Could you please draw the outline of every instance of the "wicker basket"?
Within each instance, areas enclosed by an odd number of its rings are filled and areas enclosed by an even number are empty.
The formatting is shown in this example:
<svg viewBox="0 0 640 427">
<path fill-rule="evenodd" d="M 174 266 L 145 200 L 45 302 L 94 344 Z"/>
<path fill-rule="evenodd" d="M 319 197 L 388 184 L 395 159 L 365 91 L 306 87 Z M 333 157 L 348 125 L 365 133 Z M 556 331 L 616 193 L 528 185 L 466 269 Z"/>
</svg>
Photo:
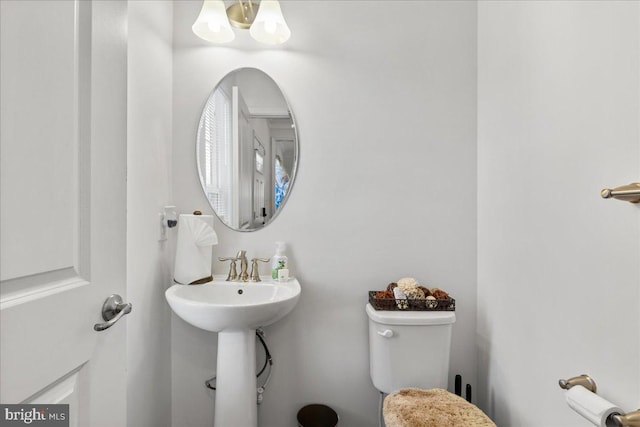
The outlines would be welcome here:
<svg viewBox="0 0 640 427">
<path fill-rule="evenodd" d="M 382 298 L 376 298 L 376 293 L 379 291 L 369 291 L 369 302 L 375 310 L 390 311 L 455 311 L 455 299 L 451 298 L 439 300 L 404 299 Z"/>
</svg>

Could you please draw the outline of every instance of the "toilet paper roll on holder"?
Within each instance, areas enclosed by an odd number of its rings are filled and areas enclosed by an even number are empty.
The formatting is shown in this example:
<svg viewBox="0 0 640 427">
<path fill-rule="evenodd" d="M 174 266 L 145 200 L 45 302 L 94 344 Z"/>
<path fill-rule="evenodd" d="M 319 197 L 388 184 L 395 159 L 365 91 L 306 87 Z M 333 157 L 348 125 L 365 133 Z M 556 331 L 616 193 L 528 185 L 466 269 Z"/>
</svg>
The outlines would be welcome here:
<svg viewBox="0 0 640 427">
<path fill-rule="evenodd" d="M 597 387 L 595 381 L 588 375 L 584 374 L 579 376 L 573 377 L 566 380 L 563 379 L 559 380 L 559 384 L 560 388 L 567 390 L 575 386 L 579 385 L 596 394 Z M 640 427 L 640 408 L 636 411 L 625 414 L 612 414 L 610 417 L 616 427 Z"/>
</svg>

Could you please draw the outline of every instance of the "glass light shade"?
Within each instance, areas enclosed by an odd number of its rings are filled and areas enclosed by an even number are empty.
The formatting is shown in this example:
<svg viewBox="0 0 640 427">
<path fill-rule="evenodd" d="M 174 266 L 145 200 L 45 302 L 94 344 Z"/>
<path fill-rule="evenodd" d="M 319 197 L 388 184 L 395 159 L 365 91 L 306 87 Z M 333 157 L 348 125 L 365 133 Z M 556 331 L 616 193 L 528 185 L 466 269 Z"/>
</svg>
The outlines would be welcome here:
<svg viewBox="0 0 640 427">
<path fill-rule="evenodd" d="M 192 31 L 199 37 L 207 41 L 214 43 L 223 43 L 232 41 L 235 37 L 235 35 L 231 28 L 226 12 L 225 6 L 223 0 L 204 0 L 202 8 L 198 17 L 192 27 Z"/>
<path fill-rule="evenodd" d="M 291 32 L 286 23 L 282 14 L 279 2 L 276 0 L 261 0 L 259 9 L 255 19 L 251 26 L 250 31 L 251 36 L 256 40 L 262 43 L 269 44 L 281 44 L 285 42 L 290 38 Z"/>
</svg>

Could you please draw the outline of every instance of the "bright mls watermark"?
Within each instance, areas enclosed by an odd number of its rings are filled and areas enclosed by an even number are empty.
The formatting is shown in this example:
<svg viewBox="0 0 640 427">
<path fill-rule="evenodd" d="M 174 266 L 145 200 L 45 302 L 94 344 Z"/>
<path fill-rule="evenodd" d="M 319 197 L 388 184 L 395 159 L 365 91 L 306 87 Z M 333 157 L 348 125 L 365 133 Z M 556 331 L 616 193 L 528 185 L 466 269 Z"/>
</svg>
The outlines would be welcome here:
<svg viewBox="0 0 640 427">
<path fill-rule="evenodd" d="M 69 427 L 69 404 L 0 404 L 0 427 L 32 426 L 35 427 Z"/>
</svg>

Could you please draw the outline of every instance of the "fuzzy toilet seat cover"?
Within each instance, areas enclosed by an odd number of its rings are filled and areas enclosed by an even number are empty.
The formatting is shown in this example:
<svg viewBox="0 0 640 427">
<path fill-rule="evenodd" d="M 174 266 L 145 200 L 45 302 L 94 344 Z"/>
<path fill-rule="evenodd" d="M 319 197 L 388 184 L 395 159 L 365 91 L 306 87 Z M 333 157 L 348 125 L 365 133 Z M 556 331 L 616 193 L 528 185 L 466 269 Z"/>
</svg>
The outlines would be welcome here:
<svg viewBox="0 0 640 427">
<path fill-rule="evenodd" d="M 385 397 L 383 408 L 384 420 L 387 427 L 497 427 L 479 408 L 464 399 L 443 389 L 424 390 L 420 389 L 404 389 Z"/>
</svg>

